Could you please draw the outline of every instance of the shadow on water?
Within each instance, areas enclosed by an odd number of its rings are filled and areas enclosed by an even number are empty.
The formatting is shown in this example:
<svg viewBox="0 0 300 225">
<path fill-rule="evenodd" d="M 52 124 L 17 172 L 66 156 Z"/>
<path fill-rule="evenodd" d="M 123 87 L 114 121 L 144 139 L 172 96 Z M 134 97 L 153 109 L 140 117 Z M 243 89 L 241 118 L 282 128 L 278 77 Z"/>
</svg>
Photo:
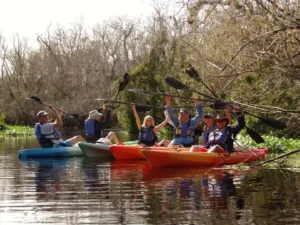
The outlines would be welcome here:
<svg viewBox="0 0 300 225">
<path fill-rule="evenodd" d="M 17 160 L 17 151 L 22 148 L 29 148 L 35 145 L 35 140 L 17 139 L 8 139 L 0 142 L 0 158 L 2 165 L 0 172 L 0 185 L 1 189 L 0 198 L 0 224 L 40 224 L 44 223 L 61 224 L 208 224 L 300 224 L 300 217 L 298 211 L 300 204 L 300 174 L 292 170 L 252 169 L 242 169 L 234 167 L 230 169 L 218 168 L 213 169 L 192 167 L 188 168 L 158 168 L 152 167 L 145 161 L 126 161 L 112 160 L 106 161 L 96 158 L 79 157 L 75 158 L 49 158 L 22 160 Z"/>
</svg>

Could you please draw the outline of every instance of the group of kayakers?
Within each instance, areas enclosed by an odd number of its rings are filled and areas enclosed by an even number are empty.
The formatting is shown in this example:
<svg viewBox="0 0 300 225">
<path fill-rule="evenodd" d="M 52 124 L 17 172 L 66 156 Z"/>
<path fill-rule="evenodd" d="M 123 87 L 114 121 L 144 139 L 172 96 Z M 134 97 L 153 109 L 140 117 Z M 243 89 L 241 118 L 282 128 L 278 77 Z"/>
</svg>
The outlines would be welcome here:
<svg viewBox="0 0 300 225">
<path fill-rule="evenodd" d="M 196 115 L 192 119 L 186 109 L 180 109 L 178 117 L 175 116 L 171 105 L 171 97 L 167 95 L 165 97 L 167 111 L 165 120 L 160 124 L 155 126 L 153 117 L 149 115 L 144 118 L 142 124 L 136 109 L 135 104 L 131 104 L 139 132 L 138 140 L 138 144 L 146 146 L 170 146 L 177 145 L 187 147 L 191 147 L 190 150 L 194 152 L 201 151 L 230 153 L 233 149 L 234 138 L 245 126 L 245 122 L 244 117 L 238 107 L 233 107 L 238 121 L 237 125 L 231 125 L 230 109 L 225 107 L 226 115 L 220 114 L 215 117 L 209 113 L 204 114 L 202 105 L 198 99 L 194 98 L 194 102 L 196 110 Z M 49 123 L 49 117 L 47 111 L 41 111 L 37 113 L 38 122 L 35 126 L 35 133 L 38 140 L 43 148 L 64 146 L 65 147 L 72 146 L 79 142 L 104 143 L 110 145 L 118 143 L 118 138 L 114 132 L 109 132 L 107 136 L 104 136 L 103 131 L 110 119 L 111 109 L 107 109 L 106 104 L 97 110 L 92 110 L 85 122 L 86 141 L 81 135 L 76 136 L 65 141 L 63 141 L 62 137 L 57 128 L 63 125 L 61 117 L 63 112 L 55 109 L 51 104 L 50 108 L 53 112 L 56 118 L 54 122 Z M 156 134 L 169 123 L 173 126 L 174 137 L 172 141 L 164 140 L 158 143 Z M 202 145 L 195 145 L 195 130 L 202 118 L 204 118 L 205 126 L 202 135 Z M 105 118 L 101 112 L 105 110 L 107 111 Z"/>
</svg>

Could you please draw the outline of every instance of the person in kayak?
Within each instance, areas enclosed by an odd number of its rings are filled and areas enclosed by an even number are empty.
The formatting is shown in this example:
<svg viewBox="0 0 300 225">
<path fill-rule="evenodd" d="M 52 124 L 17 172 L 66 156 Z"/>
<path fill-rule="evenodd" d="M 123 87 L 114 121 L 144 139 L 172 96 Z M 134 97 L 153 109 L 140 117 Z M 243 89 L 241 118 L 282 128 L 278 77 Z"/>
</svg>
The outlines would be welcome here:
<svg viewBox="0 0 300 225">
<path fill-rule="evenodd" d="M 209 150 L 206 152 L 210 152 L 231 153 L 233 150 L 233 146 L 234 140 L 236 136 L 245 126 L 245 120 L 243 115 L 238 106 L 233 107 L 233 108 L 237 117 L 238 123 L 237 125 L 228 125 L 229 121 L 228 117 L 222 114 L 217 115 L 215 119 L 216 129 L 209 133 L 208 140 L 208 141 L 204 148 Z M 190 151 L 203 151 L 203 147 L 199 146 L 193 146 Z"/>
<path fill-rule="evenodd" d="M 179 116 L 178 118 L 174 115 L 173 110 L 171 106 L 171 97 L 167 95 L 165 97 L 168 114 L 170 118 L 170 119 L 175 126 L 174 129 L 174 138 L 168 146 L 177 145 L 181 145 L 185 147 L 189 147 L 194 144 L 195 140 L 195 129 L 203 115 L 203 109 L 198 99 L 194 98 L 194 102 L 196 110 L 196 115 L 194 118 L 190 118 L 189 114 L 185 109 L 181 109 L 179 112 Z"/>
<path fill-rule="evenodd" d="M 106 110 L 106 105 L 103 105 L 100 109 L 96 110 L 93 110 L 89 112 L 89 116 L 85 122 L 85 126 L 86 138 L 87 142 L 92 143 L 104 143 L 110 145 L 114 143 L 118 143 L 118 139 L 115 133 L 110 131 L 106 137 L 104 137 L 103 131 L 110 119 L 111 109 L 108 109 L 108 111 L 104 120 L 105 121 L 101 121 L 102 117 L 103 117 L 102 110 Z"/>
<path fill-rule="evenodd" d="M 204 121 L 205 125 L 203 129 L 202 136 L 202 145 L 205 146 L 207 145 L 208 141 L 209 134 L 214 130 L 217 129 L 217 126 L 215 122 L 214 117 L 211 113 L 206 113 L 203 118 L 204 118 Z M 227 119 L 228 117 L 229 123 L 227 124 L 231 124 L 230 108 L 227 106 L 225 106 L 225 112 Z"/>
<path fill-rule="evenodd" d="M 160 124 L 156 126 L 155 126 L 153 117 L 149 115 L 145 116 L 142 125 L 138 114 L 139 113 L 137 113 L 135 104 L 131 104 L 134 114 L 136 122 L 139 132 L 138 140 L 138 144 L 146 146 L 154 146 L 156 143 L 158 139 L 156 135 L 158 131 L 165 127 L 169 120 L 169 117 L 166 117 L 164 121 Z"/>
<path fill-rule="evenodd" d="M 49 116 L 47 112 L 45 111 L 40 111 L 37 113 L 37 117 L 39 122 L 35 124 L 35 134 L 42 148 L 61 147 L 70 147 L 75 145 L 76 143 L 81 142 L 85 142 L 85 140 L 79 135 L 73 137 L 69 139 L 64 141 L 61 134 L 60 133 L 57 129 L 57 128 L 62 126 L 63 124 L 61 117 L 62 116 L 62 112 L 60 109 L 59 111 L 55 109 L 53 105 L 48 106 L 53 112 L 56 118 L 56 120 L 52 123 L 49 122 Z"/>
</svg>

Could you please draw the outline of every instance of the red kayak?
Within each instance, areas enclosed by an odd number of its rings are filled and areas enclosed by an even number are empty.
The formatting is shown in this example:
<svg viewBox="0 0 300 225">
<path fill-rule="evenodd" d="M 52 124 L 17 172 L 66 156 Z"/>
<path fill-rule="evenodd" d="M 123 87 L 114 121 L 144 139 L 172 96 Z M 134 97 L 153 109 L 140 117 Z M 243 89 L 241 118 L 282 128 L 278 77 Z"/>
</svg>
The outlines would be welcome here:
<svg viewBox="0 0 300 225">
<path fill-rule="evenodd" d="M 238 151 L 234 152 L 229 155 L 222 153 L 217 153 L 213 152 L 209 153 L 205 152 L 189 152 L 184 149 L 183 151 L 179 148 L 176 150 L 170 151 L 163 148 L 157 147 L 153 147 L 146 149 L 142 149 L 142 153 L 148 162 L 153 166 L 161 166 L 159 167 L 168 166 L 213 166 L 230 165 L 242 163 L 247 163 L 264 159 L 265 155 L 267 154 L 268 150 L 267 148 L 257 148 L 248 149 L 245 151 Z"/>
<path fill-rule="evenodd" d="M 143 160 L 145 159 L 143 154 L 141 150 L 144 149 L 150 149 L 155 148 L 153 147 L 144 147 L 140 145 L 113 145 L 109 147 L 109 148 L 113 155 L 116 159 L 125 160 L 123 159 L 130 160 Z M 188 148 L 168 147 L 155 147 L 158 150 L 165 150 L 169 151 L 171 150 L 176 151 L 180 150 L 181 151 L 187 151 L 190 149 Z"/>
</svg>

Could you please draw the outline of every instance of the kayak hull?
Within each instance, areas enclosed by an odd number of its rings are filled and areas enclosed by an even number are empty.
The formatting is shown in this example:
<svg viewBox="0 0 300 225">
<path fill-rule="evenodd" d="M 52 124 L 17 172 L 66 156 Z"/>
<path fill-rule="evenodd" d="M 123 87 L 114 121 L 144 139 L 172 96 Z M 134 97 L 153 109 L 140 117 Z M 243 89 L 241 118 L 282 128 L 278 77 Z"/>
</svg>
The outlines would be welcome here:
<svg viewBox="0 0 300 225">
<path fill-rule="evenodd" d="M 84 154 L 81 149 L 77 146 L 72 146 L 74 147 L 63 147 L 45 148 L 27 149 L 23 150 L 19 150 L 18 155 L 18 157 L 23 159 L 26 158 L 33 158 L 52 157 L 68 157 L 79 156 L 83 156 Z"/>
<path fill-rule="evenodd" d="M 111 152 L 116 159 L 125 160 L 143 160 L 145 159 L 141 151 L 142 146 L 138 145 L 113 145 L 109 147 L 109 148 Z"/>
<path fill-rule="evenodd" d="M 109 149 L 109 145 L 107 145 L 103 143 L 99 143 L 95 144 L 94 143 L 90 143 L 80 142 L 82 143 L 78 143 L 78 145 L 85 155 L 85 156 L 90 157 L 94 157 L 109 158 L 113 158 L 113 156 L 110 150 Z"/>
<path fill-rule="evenodd" d="M 201 152 L 177 151 L 163 150 L 160 148 L 151 147 L 150 149 L 141 149 L 142 153 L 151 166 L 156 166 L 160 167 L 167 166 L 217 166 L 230 165 L 242 163 L 247 163 L 263 159 L 269 150 L 265 148 L 259 149 L 250 149 L 244 152 L 234 152 L 227 156 L 223 155 L 225 154 Z"/>
</svg>

